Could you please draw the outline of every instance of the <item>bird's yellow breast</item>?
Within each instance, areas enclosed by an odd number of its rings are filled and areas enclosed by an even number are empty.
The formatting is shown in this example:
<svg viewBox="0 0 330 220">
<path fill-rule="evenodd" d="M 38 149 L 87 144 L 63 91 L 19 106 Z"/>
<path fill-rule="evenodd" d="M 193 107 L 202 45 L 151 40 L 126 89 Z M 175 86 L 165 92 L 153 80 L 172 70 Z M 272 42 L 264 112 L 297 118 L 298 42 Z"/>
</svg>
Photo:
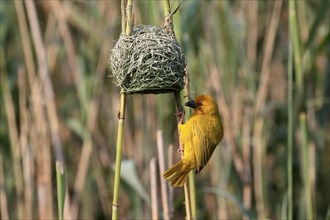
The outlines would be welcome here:
<svg viewBox="0 0 330 220">
<path fill-rule="evenodd" d="M 183 146 L 184 150 L 184 161 L 187 163 L 196 165 L 198 161 L 195 160 L 202 160 L 202 158 L 196 157 L 196 151 L 206 151 L 206 162 L 208 161 L 217 145 L 223 137 L 223 129 L 219 113 L 215 115 L 194 115 L 188 120 L 186 124 L 179 124 L 178 128 L 180 133 L 180 140 Z"/>
</svg>

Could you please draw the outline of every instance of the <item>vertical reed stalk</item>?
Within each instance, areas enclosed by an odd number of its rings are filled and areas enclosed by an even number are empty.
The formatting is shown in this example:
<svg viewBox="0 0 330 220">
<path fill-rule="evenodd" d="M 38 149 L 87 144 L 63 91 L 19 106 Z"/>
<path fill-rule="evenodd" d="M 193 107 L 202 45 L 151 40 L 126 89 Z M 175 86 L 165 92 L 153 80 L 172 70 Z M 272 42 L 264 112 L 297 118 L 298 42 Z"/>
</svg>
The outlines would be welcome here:
<svg viewBox="0 0 330 220">
<path fill-rule="evenodd" d="M 12 160 L 14 173 L 14 177 L 16 190 L 17 214 L 16 218 L 20 219 L 24 218 L 24 211 L 23 200 L 22 200 L 24 188 L 23 187 L 23 175 L 21 161 L 21 152 L 20 145 L 18 137 L 18 133 L 15 112 L 14 104 L 10 90 L 9 85 L 9 81 L 7 78 L 7 73 L 5 69 L 1 69 L 2 74 L 1 75 L 1 88 L 3 96 L 4 104 L 4 108 L 7 120 L 7 123 L 9 131 L 9 137 L 11 153 Z M 5 58 L 3 49 L 1 47 L 0 51 L 1 63 L 5 63 Z M 1 65 L 2 67 L 5 65 Z"/>
<path fill-rule="evenodd" d="M 164 11 L 165 21 L 166 22 L 168 17 L 170 14 L 170 5 L 169 0 L 163 0 Z"/>
<path fill-rule="evenodd" d="M 293 149 L 292 144 L 293 146 L 293 62 L 293 55 L 292 51 L 291 34 L 290 36 L 289 48 L 288 69 L 288 110 L 287 108 L 288 114 L 288 126 L 287 130 L 288 134 L 287 143 L 288 147 L 287 168 L 287 172 L 288 190 L 287 188 L 288 194 L 287 192 L 288 200 L 288 214 L 286 219 L 291 220 L 293 216 L 292 215 L 292 188 L 293 184 L 292 179 L 292 165 Z"/>
<path fill-rule="evenodd" d="M 289 0 L 289 22 L 290 36 L 293 47 L 293 55 L 295 67 L 295 71 L 297 76 L 297 80 L 298 98 L 298 102 L 300 102 L 304 92 L 303 78 L 303 74 L 301 66 L 301 48 L 300 37 L 299 32 L 300 34 L 297 16 L 297 10 L 296 3 L 298 3 L 294 0 Z"/>
<path fill-rule="evenodd" d="M 164 146 L 163 141 L 162 132 L 163 131 L 159 130 L 157 132 L 157 143 L 158 155 L 159 165 L 160 177 L 165 171 L 165 167 L 164 150 Z M 166 220 L 170 219 L 169 214 L 169 206 L 167 190 L 166 180 L 162 178 L 161 177 L 160 184 L 161 182 L 161 187 L 162 203 L 164 219 Z"/>
<path fill-rule="evenodd" d="M 245 173 L 244 183 L 243 190 L 243 205 L 245 209 L 249 210 L 251 207 L 252 200 L 251 198 L 252 194 L 251 185 L 251 176 L 250 155 L 251 155 L 250 148 L 250 141 L 251 137 L 250 136 L 250 132 L 251 128 L 249 122 L 250 118 L 250 114 L 246 111 L 245 110 L 245 115 L 243 121 L 242 136 L 243 134 L 242 141 L 242 154 Z M 244 214 L 243 219 L 246 220 L 250 218 Z"/>
<path fill-rule="evenodd" d="M 260 80 L 260 84 L 256 95 L 256 103 L 255 108 L 256 115 L 260 113 L 266 102 L 266 98 L 268 93 L 269 87 L 270 69 L 270 65 L 274 49 L 275 41 L 280 15 L 283 1 L 279 1 L 275 1 L 271 20 L 265 40 L 265 44 L 263 60 L 261 70 Z"/>
<path fill-rule="evenodd" d="M 308 173 L 309 181 L 310 195 L 311 203 L 310 205 L 312 213 L 312 217 L 314 218 L 314 214 L 313 210 L 316 208 L 315 199 L 316 193 L 315 189 L 316 177 L 316 146 L 315 142 L 310 142 L 308 145 L 308 158 L 309 162 Z M 315 214 L 316 216 L 316 213 Z"/>
<path fill-rule="evenodd" d="M 133 23 L 132 9 L 133 5 L 133 0 L 127 0 L 126 13 L 126 29 L 125 31 L 126 35 L 130 35 L 132 29 Z"/>
<path fill-rule="evenodd" d="M 31 125 L 28 123 L 30 122 L 29 117 L 29 112 L 26 105 L 27 101 L 27 94 L 28 94 L 26 86 L 26 72 L 23 67 L 18 70 L 19 99 L 20 119 L 20 143 L 22 155 L 22 166 L 23 170 L 24 188 L 24 199 L 25 213 L 24 217 L 27 219 L 32 219 L 32 212 L 33 214 L 32 206 L 33 202 L 32 201 L 33 190 L 32 159 L 32 152 L 31 147 L 29 143 L 28 136 L 28 131 Z"/>
<path fill-rule="evenodd" d="M 197 214 L 196 199 L 195 180 L 195 174 L 194 170 L 191 170 L 189 174 L 189 190 L 190 194 L 191 208 L 192 219 L 197 219 Z M 188 67 L 187 66 L 186 77 L 186 81 L 185 88 L 186 98 L 188 102 L 190 98 L 190 79 Z M 186 115 L 189 119 L 191 115 L 191 110 L 189 109 L 187 113 L 186 111 Z"/>
<path fill-rule="evenodd" d="M 309 159 L 308 138 L 308 133 L 306 115 L 305 113 L 301 113 L 299 116 L 300 122 L 300 133 L 302 148 L 302 154 L 303 170 L 304 190 L 306 205 L 306 219 L 313 219 L 312 200 L 311 192 L 310 175 L 310 164 Z"/>
<path fill-rule="evenodd" d="M 121 28 L 123 29 L 121 29 L 123 33 L 125 30 L 126 25 L 126 21 L 125 6 L 125 0 L 121 0 L 121 23 L 122 27 Z"/>
<path fill-rule="evenodd" d="M 25 1 L 29 23 L 30 23 L 32 39 L 35 47 L 37 62 L 38 60 L 39 77 L 41 84 L 41 91 L 43 95 L 43 100 L 45 100 L 46 113 L 49 124 L 49 132 L 55 152 L 55 156 L 58 160 L 63 161 L 62 145 L 59 134 L 59 123 L 55 104 L 53 87 L 52 85 L 48 68 L 46 50 L 44 45 L 36 10 L 35 3 L 31 1 Z M 44 142 L 37 147 L 41 148 L 39 164 L 41 168 L 38 181 L 40 185 L 38 193 L 40 203 L 39 204 L 39 210 L 40 218 L 53 218 L 52 203 L 51 194 L 52 196 L 51 173 L 51 149 L 49 144 L 46 130 L 44 130 Z"/>
<path fill-rule="evenodd" d="M 108 196 L 108 191 L 106 182 L 105 177 L 103 174 L 103 170 L 102 163 L 99 156 L 101 154 L 103 154 L 103 151 L 98 151 L 99 155 L 96 154 L 93 154 L 91 159 L 92 161 L 92 170 L 95 171 L 93 177 L 96 182 L 97 187 L 100 197 L 100 201 L 104 215 L 105 219 L 109 219 L 111 216 L 111 210 L 108 208 L 111 207 L 111 203 Z M 107 56 L 105 55 L 104 55 L 105 57 Z"/>
<path fill-rule="evenodd" d="M 58 0 L 50 1 L 51 9 L 56 18 L 58 25 L 58 30 L 63 41 L 64 47 L 66 51 L 70 70 L 77 92 L 79 103 L 84 114 L 88 109 L 88 102 L 86 98 L 87 96 L 83 81 L 82 73 L 78 67 L 79 67 L 77 60 L 77 56 L 75 47 L 74 42 L 71 36 L 69 26 L 67 22 L 67 15 L 62 5 L 64 5 Z"/>
<path fill-rule="evenodd" d="M 51 173 L 50 156 L 50 149 L 47 134 L 47 127 L 43 104 L 40 100 L 49 100 L 42 97 L 46 94 L 42 90 L 42 86 L 45 82 L 45 68 L 47 71 L 45 60 L 45 49 L 42 44 L 40 29 L 36 15 L 36 11 L 32 2 L 25 2 L 27 11 L 28 17 L 25 16 L 25 12 L 21 1 L 15 1 L 16 11 L 18 18 L 19 25 L 25 61 L 27 67 L 28 79 L 31 94 L 29 98 L 30 102 L 30 109 L 32 109 L 32 121 L 31 121 L 33 129 L 29 129 L 30 140 L 35 149 L 36 154 L 35 156 L 36 160 L 37 192 L 38 203 L 39 211 L 38 209 L 39 218 L 50 218 L 51 211 L 46 212 L 46 210 L 51 210 L 51 182 L 49 177 Z M 33 54 L 30 44 L 30 35 L 27 28 L 28 26 L 26 22 L 28 20 L 31 27 L 32 39 L 37 52 L 37 55 L 40 75 L 38 77 L 34 63 L 32 54 Z M 44 153 L 48 160 L 43 158 Z M 48 88 L 47 91 L 52 89 Z M 44 171 L 46 168 L 48 171 Z"/>
<path fill-rule="evenodd" d="M 46 103 L 46 111 L 47 117 L 49 121 L 49 129 L 52 143 L 54 148 L 56 160 L 64 161 L 62 149 L 62 145 L 61 140 L 59 134 L 59 123 L 54 97 L 54 92 L 49 73 L 48 66 L 47 62 L 46 49 L 45 49 L 37 15 L 36 9 L 33 1 L 24 1 L 27 9 L 28 19 L 31 27 L 31 31 L 32 39 L 34 44 L 37 57 L 40 79 L 42 84 L 42 92 L 44 95 L 44 99 Z M 47 167 L 49 174 L 51 169 L 50 163 Z M 52 207 L 51 202 L 49 197 L 49 207 Z M 50 148 L 45 150 L 50 151 Z"/>
<path fill-rule="evenodd" d="M 87 178 L 88 171 L 91 154 L 92 154 L 93 144 L 91 133 L 95 128 L 95 123 L 97 115 L 97 102 L 96 100 L 92 100 L 89 105 L 87 123 L 86 128 L 87 126 L 88 131 L 87 135 L 83 137 L 83 142 L 82 151 L 79 160 L 78 165 L 77 172 L 74 183 L 74 191 L 75 193 L 72 200 L 71 210 L 71 214 L 74 219 L 78 217 L 80 196 Z M 99 85 L 98 89 L 101 87 Z M 95 92 L 98 93 L 98 91 Z"/>
<path fill-rule="evenodd" d="M 0 154 L 0 186 L 1 184 L 0 193 L 0 215 L 1 219 L 9 219 L 8 209 L 7 198 L 5 188 L 4 176 L 3 163 L 2 154 Z"/>
<path fill-rule="evenodd" d="M 169 204 L 170 218 L 173 217 L 173 211 L 174 213 L 173 206 L 173 191 L 174 191 L 172 187 L 169 187 Z M 168 150 L 168 167 L 169 167 L 173 166 L 174 162 L 173 161 L 174 156 L 173 155 L 174 147 L 171 143 L 171 145 L 169 145 Z"/>
<path fill-rule="evenodd" d="M 29 85 L 33 85 L 35 80 L 35 67 L 33 59 L 32 50 L 30 43 L 30 38 L 27 27 L 28 27 L 25 13 L 23 3 L 22 1 L 15 1 L 15 5 L 17 18 L 20 32 L 21 40 L 22 47 L 25 61 L 26 71 L 22 70 L 20 74 L 20 78 L 24 78 L 21 83 L 20 90 L 20 100 L 22 100 L 20 108 L 23 113 L 21 115 L 21 121 L 23 129 L 26 133 L 24 138 L 20 137 L 23 159 L 24 184 L 26 188 L 25 191 L 25 204 L 26 214 L 25 216 L 28 220 L 33 218 L 32 212 L 33 214 L 33 200 L 34 196 L 33 191 L 33 159 L 31 147 L 33 144 L 28 144 L 27 139 L 29 135 L 29 127 L 31 127 L 31 121 L 28 117 L 28 113 L 34 104 L 31 104 L 28 111 L 25 106 L 26 100 L 30 98 L 26 95 L 28 90 L 29 89 L 22 85 L 24 84 L 27 79 Z M 36 86 L 31 86 L 31 94 L 36 94 L 37 89 Z M 30 140 L 30 143 L 34 142 Z"/>
<path fill-rule="evenodd" d="M 186 216 L 186 220 L 191 220 L 192 218 L 191 213 L 191 209 L 190 204 L 191 206 L 190 199 L 188 184 L 188 180 L 184 185 L 185 201 Z"/>
<path fill-rule="evenodd" d="M 64 207 L 66 190 L 66 182 L 63 164 L 59 161 L 56 161 L 56 173 L 57 191 L 58 209 L 58 216 L 59 220 L 63 220 Z"/>
<path fill-rule="evenodd" d="M 119 206 L 118 201 L 119 192 L 120 180 L 121 165 L 122 153 L 122 149 L 124 134 L 124 123 L 125 115 L 126 99 L 126 95 L 123 89 L 121 90 L 120 103 L 119 120 L 118 127 L 116 153 L 116 162 L 115 171 L 113 199 L 112 210 L 112 218 L 113 220 L 118 219 L 118 210 Z M 131 32 L 132 24 L 132 10 L 133 0 L 128 0 L 126 8 L 126 30 L 122 30 L 122 32 L 125 32 L 128 36 Z M 125 14 L 123 14 L 124 10 L 121 10 L 122 15 L 122 21 L 125 21 Z M 125 8 L 124 7 L 123 5 L 125 1 L 122 0 L 121 3 L 121 8 Z M 123 27 L 124 29 L 125 25 L 122 25 L 122 29 Z"/>
<path fill-rule="evenodd" d="M 191 206 L 189 193 L 188 182 L 189 182 L 190 184 L 191 180 L 188 180 L 184 185 L 185 200 L 186 214 L 186 219 L 192 219 L 191 212 Z M 171 29 L 173 27 L 172 24 L 172 19 L 170 15 L 171 14 L 170 9 L 170 5 L 169 0 L 163 0 L 164 9 L 165 19 L 165 23 L 170 25 Z M 177 112 L 178 113 L 183 111 L 183 109 L 181 105 L 181 101 L 180 94 L 178 93 L 174 93 L 175 99 L 176 100 Z M 189 175 L 188 179 L 190 179 L 190 176 L 192 175 Z M 180 142 L 180 148 L 182 147 Z M 179 122 L 179 117 L 178 120 Z"/>
<path fill-rule="evenodd" d="M 122 152 L 122 148 L 124 133 L 124 129 L 125 109 L 126 95 L 124 91 L 121 91 L 120 107 L 119 118 L 118 130 L 117 137 L 117 141 L 116 162 L 115 169 L 114 188 L 112 210 L 112 219 L 114 220 L 118 219 L 118 210 L 119 206 L 118 202 L 120 179 L 121 166 Z"/>
<path fill-rule="evenodd" d="M 156 166 L 157 168 L 156 162 L 156 158 L 152 158 L 150 161 L 150 179 L 151 197 L 151 201 L 152 219 L 155 220 L 159 220 L 158 205 L 157 184 L 157 177 Z"/>
<path fill-rule="evenodd" d="M 188 181 L 189 179 L 189 189 L 190 195 L 189 193 L 190 198 L 191 208 L 192 219 L 197 219 L 197 213 L 196 202 L 196 198 L 195 181 L 195 175 L 194 170 L 191 170 L 189 176 Z"/>
<path fill-rule="evenodd" d="M 189 193 L 188 182 L 190 181 L 186 181 L 184 185 L 185 203 L 186 215 L 186 219 L 188 220 L 192 219 L 191 214 L 191 206 Z M 183 108 L 181 104 L 181 100 L 179 92 L 175 92 L 174 94 L 176 103 L 176 112 L 178 116 L 179 114 L 179 112 L 183 112 Z M 182 148 L 182 144 L 179 138 L 180 143 L 179 144 L 181 150 Z M 180 119 L 179 115 L 177 118 L 178 124 L 180 120 Z M 183 153 L 181 156 L 182 159 L 183 155 Z M 189 177 L 188 178 L 189 180 Z"/>
<path fill-rule="evenodd" d="M 265 210 L 264 196 L 263 177 L 263 149 L 265 146 L 263 143 L 263 138 L 264 120 L 260 117 L 258 117 L 255 122 L 254 127 L 253 159 L 254 181 L 255 198 L 256 202 L 256 207 L 257 215 L 258 219 L 265 219 L 266 215 Z"/>
<path fill-rule="evenodd" d="M 109 48 L 109 46 L 105 44 L 102 48 L 99 54 L 99 59 L 95 72 L 96 72 L 95 79 L 93 83 L 95 85 L 99 85 L 94 87 L 94 94 L 92 98 L 88 104 L 88 108 L 84 114 L 86 115 L 87 119 L 86 128 L 87 126 L 87 135 L 83 135 L 83 142 L 82 149 L 79 160 L 75 179 L 74 184 L 74 193 L 71 205 L 71 212 L 70 214 L 73 219 L 77 218 L 79 211 L 79 205 L 80 195 L 84 187 L 88 174 L 88 170 L 92 154 L 93 146 L 93 141 L 91 135 L 96 128 L 97 124 L 98 108 L 103 87 L 100 82 L 103 77 L 104 71 L 101 70 L 105 68 L 104 64 L 105 62 L 104 58 L 108 52 L 105 48 Z M 98 179 L 97 182 L 100 183 L 102 179 Z M 68 196 L 66 196 L 68 202 Z M 65 203 L 69 205 L 69 202 Z"/>
</svg>

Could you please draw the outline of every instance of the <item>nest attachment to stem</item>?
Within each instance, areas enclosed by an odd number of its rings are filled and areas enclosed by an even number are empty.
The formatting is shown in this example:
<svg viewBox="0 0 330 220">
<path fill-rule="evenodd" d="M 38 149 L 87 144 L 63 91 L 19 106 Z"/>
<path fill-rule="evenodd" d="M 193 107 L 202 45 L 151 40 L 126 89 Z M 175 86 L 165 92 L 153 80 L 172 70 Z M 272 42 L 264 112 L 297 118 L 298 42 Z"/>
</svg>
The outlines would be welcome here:
<svg viewBox="0 0 330 220">
<path fill-rule="evenodd" d="M 150 26 L 139 26 L 132 29 L 131 35 L 122 34 L 111 52 L 108 64 L 110 71 L 116 85 L 120 87 L 128 94 L 138 93 L 143 94 L 154 94 L 178 91 L 184 88 L 185 80 L 186 62 L 183 51 L 172 32 L 167 33 L 166 28 Z"/>
</svg>

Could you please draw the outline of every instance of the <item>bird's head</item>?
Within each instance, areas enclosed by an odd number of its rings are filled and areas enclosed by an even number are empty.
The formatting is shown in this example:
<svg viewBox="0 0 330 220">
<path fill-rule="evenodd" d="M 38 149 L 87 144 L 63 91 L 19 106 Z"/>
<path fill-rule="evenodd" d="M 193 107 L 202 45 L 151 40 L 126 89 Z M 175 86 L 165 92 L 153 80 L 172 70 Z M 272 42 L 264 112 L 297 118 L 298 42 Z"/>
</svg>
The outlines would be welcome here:
<svg viewBox="0 0 330 220">
<path fill-rule="evenodd" d="M 198 114 L 213 115 L 219 114 L 218 107 L 217 103 L 214 100 L 211 96 L 207 95 L 201 95 L 197 97 L 196 96 L 195 100 L 191 100 L 186 103 L 185 104 L 185 105 L 194 109 L 194 114 Z"/>
</svg>

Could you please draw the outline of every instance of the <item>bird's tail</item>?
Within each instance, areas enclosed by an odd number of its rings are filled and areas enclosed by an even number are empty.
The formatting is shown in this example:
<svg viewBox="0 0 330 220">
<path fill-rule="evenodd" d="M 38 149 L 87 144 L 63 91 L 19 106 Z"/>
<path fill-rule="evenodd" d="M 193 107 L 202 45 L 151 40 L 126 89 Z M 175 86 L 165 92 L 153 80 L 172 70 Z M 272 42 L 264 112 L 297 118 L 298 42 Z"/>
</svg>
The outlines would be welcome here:
<svg viewBox="0 0 330 220">
<path fill-rule="evenodd" d="M 187 179 L 187 177 L 191 169 L 183 164 L 182 160 L 180 160 L 180 161 L 164 172 L 163 176 L 166 180 L 170 181 L 169 182 L 172 187 L 182 187 L 186 181 Z"/>
</svg>

